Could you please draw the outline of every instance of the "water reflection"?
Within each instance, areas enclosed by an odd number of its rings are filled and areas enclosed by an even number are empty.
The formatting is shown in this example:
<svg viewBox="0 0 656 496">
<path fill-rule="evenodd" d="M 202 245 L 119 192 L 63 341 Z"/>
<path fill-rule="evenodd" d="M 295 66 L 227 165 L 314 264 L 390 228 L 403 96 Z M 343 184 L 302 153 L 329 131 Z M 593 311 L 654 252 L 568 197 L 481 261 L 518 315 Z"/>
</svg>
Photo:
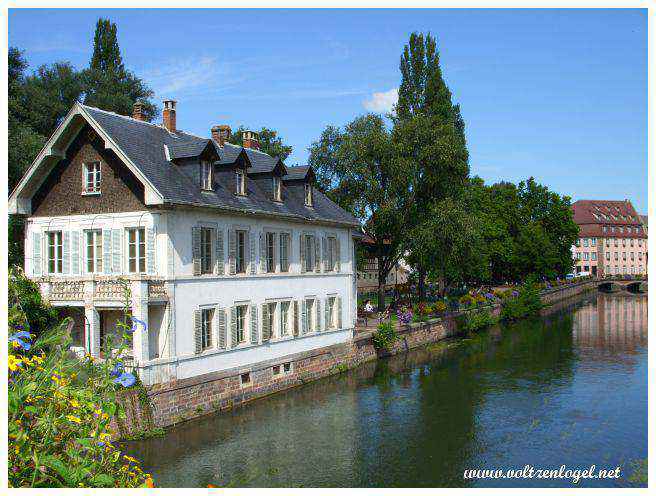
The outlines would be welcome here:
<svg viewBox="0 0 656 496">
<path fill-rule="evenodd" d="M 646 429 L 647 297 L 593 293 L 552 308 L 542 317 L 413 351 L 382 361 L 369 363 L 347 373 L 291 390 L 226 414 L 207 418 L 177 427 L 164 438 L 129 444 L 127 449 L 144 461 L 159 486 L 202 487 L 207 485 L 345 487 L 533 486 L 569 486 L 568 481 L 464 481 L 463 470 L 471 468 L 513 468 L 531 464 L 537 467 L 623 466 L 625 478 L 620 481 L 589 481 L 583 484 L 593 486 L 626 485 L 630 461 L 647 457 Z"/>
</svg>

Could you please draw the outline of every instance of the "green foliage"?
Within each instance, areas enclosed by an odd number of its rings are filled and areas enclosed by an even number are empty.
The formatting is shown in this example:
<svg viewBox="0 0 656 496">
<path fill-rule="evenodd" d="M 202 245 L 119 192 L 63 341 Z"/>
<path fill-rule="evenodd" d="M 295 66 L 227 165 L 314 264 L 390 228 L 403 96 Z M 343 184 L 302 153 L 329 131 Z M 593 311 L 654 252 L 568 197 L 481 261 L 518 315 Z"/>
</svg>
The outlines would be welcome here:
<svg viewBox="0 0 656 496">
<path fill-rule="evenodd" d="M 284 144 L 283 140 L 278 135 L 277 131 L 264 127 L 262 127 L 257 133 L 261 151 L 270 155 L 273 157 L 279 157 L 283 162 L 291 154 L 293 150 L 292 146 Z M 232 132 L 227 142 L 237 145 L 243 145 L 243 138 L 242 133 L 248 129 L 241 125 L 236 131 Z"/>
<path fill-rule="evenodd" d="M 498 323 L 499 319 L 493 315 L 488 309 L 480 309 L 467 312 L 462 320 L 460 324 L 462 328 L 467 331 L 477 331 Z"/>
<path fill-rule="evenodd" d="M 628 480 L 634 484 L 646 485 L 648 481 L 648 459 L 646 458 L 644 459 L 635 461 L 631 463 L 633 470 L 632 474 L 629 476 Z"/>
<path fill-rule="evenodd" d="M 26 277 L 20 268 L 10 268 L 9 272 L 8 287 L 9 325 L 22 325 L 24 320 L 27 320 L 31 333 L 38 336 L 55 326 L 58 322 L 58 312 L 53 307 L 43 300 L 37 284 Z"/>
<path fill-rule="evenodd" d="M 520 289 L 517 296 L 506 296 L 502 301 L 502 307 L 500 316 L 501 320 L 508 321 L 513 321 L 525 317 L 537 315 L 543 307 L 540 297 L 540 293 L 539 286 L 530 279 Z"/>
<path fill-rule="evenodd" d="M 152 487 L 152 479 L 142 471 L 137 460 L 121 453 L 112 443 L 111 419 L 123 415 L 116 396 L 119 389 L 118 377 L 132 376 L 124 372 L 116 372 L 123 367 L 117 357 L 123 356 L 129 337 L 127 333 L 130 328 L 124 321 L 118 325 L 123 330 L 117 353 L 102 361 L 95 360 L 88 356 L 82 360 L 68 351 L 71 341 L 66 329 L 67 320 L 44 332 L 29 346 L 34 336 L 29 334 L 31 319 L 22 311 L 23 305 L 11 306 L 13 332 L 22 330 L 9 340 L 8 426 L 9 438 L 8 466 L 9 487 Z"/>
<path fill-rule="evenodd" d="M 373 344 L 375 348 L 380 350 L 385 349 L 389 349 L 398 339 L 398 335 L 395 329 L 391 323 L 381 323 L 378 327 L 377 331 L 373 333 L 372 338 Z"/>
</svg>

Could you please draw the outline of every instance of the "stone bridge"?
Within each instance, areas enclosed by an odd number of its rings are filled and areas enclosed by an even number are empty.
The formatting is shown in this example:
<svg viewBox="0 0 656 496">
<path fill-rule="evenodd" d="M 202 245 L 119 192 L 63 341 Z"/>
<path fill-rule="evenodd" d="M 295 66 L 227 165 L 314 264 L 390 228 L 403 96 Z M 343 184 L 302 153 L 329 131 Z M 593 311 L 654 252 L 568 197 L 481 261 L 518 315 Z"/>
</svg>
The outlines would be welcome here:
<svg viewBox="0 0 656 496">
<path fill-rule="evenodd" d="M 600 291 L 609 292 L 622 291 L 626 291 L 634 293 L 644 293 L 648 292 L 648 278 L 635 279 L 611 278 L 598 279 L 597 286 Z"/>
</svg>

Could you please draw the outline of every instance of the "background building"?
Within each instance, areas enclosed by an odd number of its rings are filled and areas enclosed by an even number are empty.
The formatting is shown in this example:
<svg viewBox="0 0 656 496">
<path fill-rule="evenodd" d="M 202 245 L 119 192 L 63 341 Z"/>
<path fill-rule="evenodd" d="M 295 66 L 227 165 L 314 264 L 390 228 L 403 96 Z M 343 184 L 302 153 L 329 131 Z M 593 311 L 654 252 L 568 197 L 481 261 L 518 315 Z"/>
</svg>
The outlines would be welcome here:
<svg viewBox="0 0 656 496">
<path fill-rule="evenodd" d="M 579 200 L 572 205 L 574 220 L 580 229 L 579 238 L 573 248 L 573 255 L 575 262 L 576 273 L 586 272 L 596 276 L 647 274 L 647 231 L 643 224 L 643 219 L 638 215 L 630 201 Z"/>
</svg>

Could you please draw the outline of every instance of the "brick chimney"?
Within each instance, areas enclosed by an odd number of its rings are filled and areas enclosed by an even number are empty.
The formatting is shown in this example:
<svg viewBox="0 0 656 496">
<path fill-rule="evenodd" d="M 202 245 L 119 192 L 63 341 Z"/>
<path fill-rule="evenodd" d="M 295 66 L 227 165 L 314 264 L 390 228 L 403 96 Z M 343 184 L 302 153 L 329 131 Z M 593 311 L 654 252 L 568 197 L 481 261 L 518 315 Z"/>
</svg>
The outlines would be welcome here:
<svg viewBox="0 0 656 496">
<path fill-rule="evenodd" d="M 173 133 L 176 132 L 176 101 L 172 100 L 164 100 L 163 121 L 163 125 L 168 131 Z"/>
<path fill-rule="evenodd" d="M 133 108 L 133 113 L 132 117 L 137 120 L 142 121 L 146 121 L 146 119 L 143 110 L 143 103 L 138 101 L 134 103 Z"/>
<path fill-rule="evenodd" d="M 243 132 L 242 136 L 243 146 L 245 148 L 249 148 L 259 150 L 260 147 L 257 133 L 252 131 L 248 130 Z"/>
<path fill-rule="evenodd" d="M 231 129 L 229 125 L 224 124 L 222 125 L 216 125 L 211 128 L 211 136 L 214 141 L 222 148 L 224 144 L 230 137 L 231 133 Z"/>
</svg>

